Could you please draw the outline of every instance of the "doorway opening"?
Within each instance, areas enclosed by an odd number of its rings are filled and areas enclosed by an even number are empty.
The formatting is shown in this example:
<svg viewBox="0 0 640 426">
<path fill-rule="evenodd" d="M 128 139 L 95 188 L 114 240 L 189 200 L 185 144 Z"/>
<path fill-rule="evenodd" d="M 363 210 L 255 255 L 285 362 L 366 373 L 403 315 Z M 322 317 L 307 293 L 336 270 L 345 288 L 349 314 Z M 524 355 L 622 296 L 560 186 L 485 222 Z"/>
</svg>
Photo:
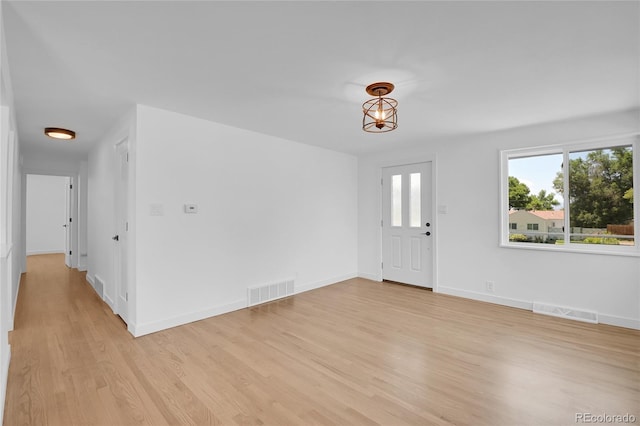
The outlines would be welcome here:
<svg viewBox="0 0 640 426">
<path fill-rule="evenodd" d="M 73 186 L 73 178 L 69 176 L 62 176 L 31 174 L 26 174 L 25 229 L 25 247 L 27 256 L 39 255 L 60 254 L 68 267 L 76 267 L 77 250 L 74 254 L 74 244 L 77 228 L 74 213 L 77 209 L 77 203 Z"/>
</svg>

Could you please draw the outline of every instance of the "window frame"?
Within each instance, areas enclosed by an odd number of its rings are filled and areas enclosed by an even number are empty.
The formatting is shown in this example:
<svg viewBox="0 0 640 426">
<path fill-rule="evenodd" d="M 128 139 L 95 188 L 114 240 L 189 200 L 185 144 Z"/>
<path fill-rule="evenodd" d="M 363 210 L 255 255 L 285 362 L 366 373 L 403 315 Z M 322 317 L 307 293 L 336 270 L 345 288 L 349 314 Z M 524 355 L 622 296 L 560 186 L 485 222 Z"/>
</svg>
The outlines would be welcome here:
<svg viewBox="0 0 640 426">
<path fill-rule="evenodd" d="M 640 194 L 640 132 L 615 136 L 536 147 L 515 149 L 504 149 L 499 151 L 500 159 L 500 242 L 499 247 L 552 251 L 605 254 L 640 257 L 640 234 L 638 230 L 640 210 L 639 206 Z M 563 166 L 564 188 L 569 188 L 569 156 L 570 152 L 611 148 L 619 146 L 631 146 L 633 151 L 634 225 L 634 245 L 624 246 L 592 244 L 572 244 L 570 240 L 570 208 L 567 201 L 563 223 L 565 244 L 561 245 L 537 244 L 533 243 L 509 241 L 509 187 L 508 183 L 510 159 L 532 157 L 555 154 L 561 154 L 563 158 Z"/>
</svg>

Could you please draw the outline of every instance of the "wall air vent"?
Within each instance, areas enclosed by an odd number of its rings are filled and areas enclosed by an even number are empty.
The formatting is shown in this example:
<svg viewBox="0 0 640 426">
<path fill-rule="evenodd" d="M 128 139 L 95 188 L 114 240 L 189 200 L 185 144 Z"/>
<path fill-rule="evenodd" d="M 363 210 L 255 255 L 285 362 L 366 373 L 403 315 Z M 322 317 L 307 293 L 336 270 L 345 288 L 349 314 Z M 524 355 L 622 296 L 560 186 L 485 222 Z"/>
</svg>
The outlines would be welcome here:
<svg viewBox="0 0 640 426">
<path fill-rule="evenodd" d="M 278 299 L 289 296 L 294 294 L 294 279 L 255 286 L 248 287 L 248 307 Z"/>
<path fill-rule="evenodd" d="M 104 297 L 104 281 L 98 275 L 94 275 L 94 288 L 97 294 L 102 298 Z"/>
</svg>

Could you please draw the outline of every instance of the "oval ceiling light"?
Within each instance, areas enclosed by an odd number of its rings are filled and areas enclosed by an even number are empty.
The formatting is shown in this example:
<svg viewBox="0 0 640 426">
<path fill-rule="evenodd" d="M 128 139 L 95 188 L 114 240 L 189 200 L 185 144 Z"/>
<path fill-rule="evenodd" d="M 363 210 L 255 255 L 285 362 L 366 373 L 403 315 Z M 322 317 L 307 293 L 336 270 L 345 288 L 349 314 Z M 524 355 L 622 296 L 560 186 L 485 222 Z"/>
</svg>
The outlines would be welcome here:
<svg viewBox="0 0 640 426">
<path fill-rule="evenodd" d="M 55 139 L 70 140 L 76 138 L 76 133 L 71 130 L 61 128 L 47 127 L 44 131 L 45 135 Z"/>
</svg>

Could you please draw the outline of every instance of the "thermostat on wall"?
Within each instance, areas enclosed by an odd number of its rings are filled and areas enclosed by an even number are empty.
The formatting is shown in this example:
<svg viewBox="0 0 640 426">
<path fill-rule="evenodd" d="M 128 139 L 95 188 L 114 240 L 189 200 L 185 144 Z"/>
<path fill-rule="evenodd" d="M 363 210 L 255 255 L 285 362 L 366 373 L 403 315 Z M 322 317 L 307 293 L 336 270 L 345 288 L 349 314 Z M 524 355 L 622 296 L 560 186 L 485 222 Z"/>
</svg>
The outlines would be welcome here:
<svg viewBox="0 0 640 426">
<path fill-rule="evenodd" d="M 186 204 L 185 203 L 184 208 L 185 213 L 197 213 L 198 211 L 198 206 L 195 204 Z"/>
</svg>

